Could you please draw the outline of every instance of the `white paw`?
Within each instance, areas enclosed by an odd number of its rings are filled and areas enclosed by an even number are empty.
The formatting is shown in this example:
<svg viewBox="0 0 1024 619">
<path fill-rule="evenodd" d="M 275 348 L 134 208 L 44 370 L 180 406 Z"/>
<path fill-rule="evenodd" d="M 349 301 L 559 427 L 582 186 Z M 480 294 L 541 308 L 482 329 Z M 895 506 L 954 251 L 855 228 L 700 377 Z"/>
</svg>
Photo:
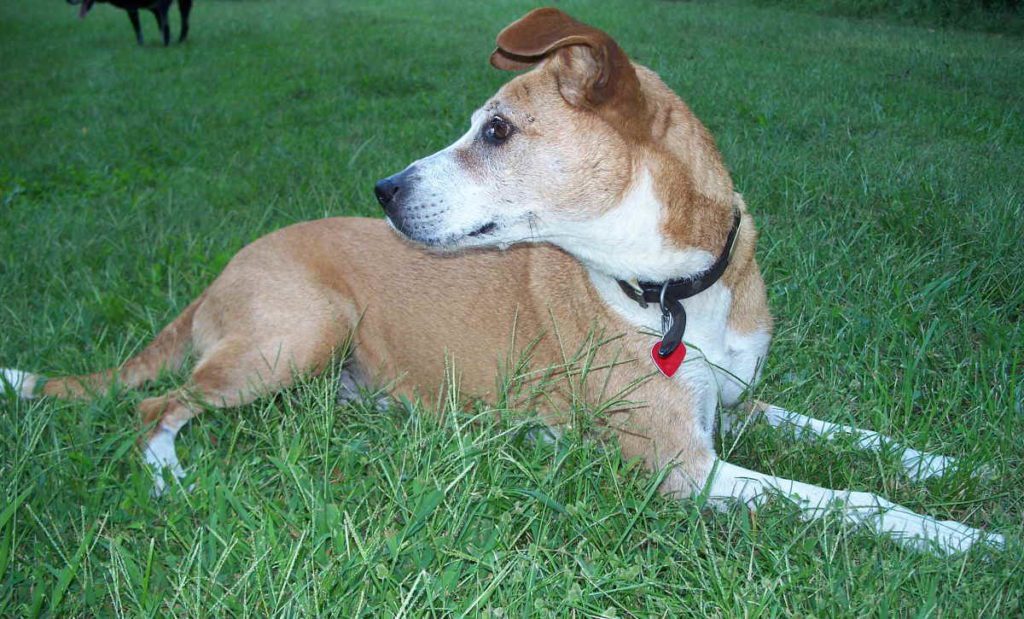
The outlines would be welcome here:
<svg viewBox="0 0 1024 619">
<path fill-rule="evenodd" d="M 956 458 L 934 454 L 918 452 L 907 448 L 902 457 L 902 463 L 909 478 L 914 481 L 920 482 L 956 471 L 961 465 Z M 972 465 L 970 472 L 971 477 L 979 479 L 994 479 L 997 475 L 997 469 L 992 465 Z"/>
<path fill-rule="evenodd" d="M 33 374 L 13 369 L 6 369 L 0 368 L 0 392 L 7 391 L 12 392 L 22 399 L 30 399 L 34 397 L 34 392 L 38 377 Z"/>
<path fill-rule="evenodd" d="M 155 498 L 162 496 L 169 488 L 168 478 L 170 478 L 170 482 L 180 486 L 186 475 L 185 471 L 176 460 L 172 463 L 168 462 L 157 462 L 148 455 L 146 460 L 153 477 L 154 484 L 150 495 Z M 195 484 L 192 484 L 187 488 L 188 492 L 192 490 Z"/>
<path fill-rule="evenodd" d="M 935 526 L 926 526 L 927 531 L 925 536 L 928 540 L 933 541 L 947 554 L 953 554 L 965 552 L 976 544 L 986 544 L 998 550 L 1005 548 L 1005 539 L 1002 535 L 995 533 L 988 533 L 954 521 L 932 521 Z"/>
<path fill-rule="evenodd" d="M 562 434 L 560 429 L 553 427 L 544 425 L 531 428 L 527 431 L 526 438 L 532 442 L 541 442 L 547 445 L 554 445 Z"/>
<path fill-rule="evenodd" d="M 862 522 L 871 523 L 877 532 L 890 534 L 894 539 L 907 546 L 921 550 L 928 550 L 936 548 L 945 554 L 955 554 L 968 551 L 974 544 L 983 543 L 1001 549 L 1006 544 L 1003 536 L 974 528 L 960 522 L 947 520 L 943 521 L 912 512 L 902 507 L 884 501 L 889 507 L 881 510 L 877 515 L 862 520 Z"/>
<path fill-rule="evenodd" d="M 944 475 L 956 469 L 956 459 L 940 455 L 917 452 L 911 449 L 907 449 L 902 458 L 902 463 L 909 478 L 918 482 Z"/>
<path fill-rule="evenodd" d="M 161 496 L 167 491 L 167 482 L 164 475 L 165 470 L 170 472 L 172 478 L 179 484 L 185 476 L 185 472 L 177 458 L 174 445 L 175 433 L 166 428 L 161 426 L 151 438 L 145 449 L 145 460 L 152 472 L 154 480 L 154 485 L 150 496 L 157 497 Z"/>
</svg>

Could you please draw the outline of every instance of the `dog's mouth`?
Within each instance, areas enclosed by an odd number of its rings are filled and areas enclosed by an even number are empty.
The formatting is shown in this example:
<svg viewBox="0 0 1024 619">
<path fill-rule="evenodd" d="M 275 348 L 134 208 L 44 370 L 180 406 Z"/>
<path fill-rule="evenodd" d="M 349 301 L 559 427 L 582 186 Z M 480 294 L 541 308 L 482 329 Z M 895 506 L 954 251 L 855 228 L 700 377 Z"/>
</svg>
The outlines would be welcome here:
<svg viewBox="0 0 1024 619">
<path fill-rule="evenodd" d="M 493 219 L 464 232 L 453 233 L 430 226 L 416 225 L 423 222 L 411 221 L 389 214 L 385 219 L 393 230 L 409 241 L 442 253 L 470 248 L 494 246 L 504 249 L 518 241 L 503 239 L 524 220 L 529 219 L 530 215 L 508 219 L 503 218 Z M 533 240 L 531 237 L 524 236 L 523 241 Z"/>
<path fill-rule="evenodd" d="M 410 237 L 421 243 L 441 251 L 450 250 L 454 250 L 468 246 L 476 246 L 481 243 L 486 244 L 487 237 L 497 231 L 499 227 L 496 221 L 491 221 L 480 226 L 466 233 L 428 239 L 417 239 Z"/>
<path fill-rule="evenodd" d="M 424 234 L 422 230 L 408 229 L 401 220 L 397 222 L 388 216 L 386 220 L 391 227 L 402 236 L 415 243 L 443 252 L 449 250 L 454 250 L 467 245 L 476 245 L 476 242 L 482 241 L 499 229 L 497 222 L 493 221 L 484 224 L 466 233 L 444 236 L 440 236 L 430 233 Z"/>
</svg>

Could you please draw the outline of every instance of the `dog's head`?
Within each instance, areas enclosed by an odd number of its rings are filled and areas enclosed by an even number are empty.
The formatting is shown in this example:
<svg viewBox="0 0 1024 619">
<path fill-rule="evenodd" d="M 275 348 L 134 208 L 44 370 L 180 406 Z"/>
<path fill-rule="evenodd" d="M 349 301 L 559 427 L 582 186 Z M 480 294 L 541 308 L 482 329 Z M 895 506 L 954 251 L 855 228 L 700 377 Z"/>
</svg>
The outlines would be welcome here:
<svg viewBox="0 0 1024 619">
<path fill-rule="evenodd" d="M 512 79 L 472 115 L 470 130 L 448 148 L 411 164 L 406 170 L 378 182 L 374 190 L 393 227 L 411 240 L 439 249 L 508 245 L 519 242 L 553 242 L 586 260 L 586 253 L 616 251 L 614 237 L 636 232 L 622 228 L 647 227 L 656 235 L 664 218 L 662 207 L 674 195 L 659 199 L 655 190 L 682 193 L 659 179 L 693 167 L 685 151 L 693 151 L 692 137 L 705 138 L 707 134 L 678 98 L 651 72 L 633 64 L 611 36 L 550 8 L 535 10 L 501 31 L 490 64 L 504 70 L 533 69 Z M 680 172 L 687 192 L 699 181 L 689 169 Z M 712 158 L 725 179 L 729 201 L 732 186 L 714 151 Z M 652 249 L 661 242 L 656 238 L 646 240 Z"/>
<path fill-rule="evenodd" d="M 67 0 L 67 3 L 71 5 L 80 5 L 80 7 L 78 15 L 80 19 L 85 17 L 97 0 Z"/>
</svg>

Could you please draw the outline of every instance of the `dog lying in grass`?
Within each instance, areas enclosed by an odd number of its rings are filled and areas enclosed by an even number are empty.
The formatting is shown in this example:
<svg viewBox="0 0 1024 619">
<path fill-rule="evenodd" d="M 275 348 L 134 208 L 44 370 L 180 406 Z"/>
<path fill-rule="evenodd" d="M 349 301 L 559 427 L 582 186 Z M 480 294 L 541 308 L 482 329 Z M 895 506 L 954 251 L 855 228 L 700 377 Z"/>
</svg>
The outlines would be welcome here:
<svg viewBox="0 0 1024 619">
<path fill-rule="evenodd" d="M 632 62 L 609 35 L 553 9 L 538 9 L 502 30 L 489 61 L 498 69 L 521 71 L 472 115 L 470 130 L 448 147 L 377 183 L 375 192 L 386 219 L 334 218 L 297 224 L 265 236 L 239 251 L 216 280 L 141 352 L 118 367 L 93 374 L 49 379 L 16 370 L 4 370 L 5 381 L 21 396 L 84 397 L 115 382 L 133 389 L 156 377 L 162 369 L 183 367 L 191 350 L 197 360 L 186 385 L 139 403 L 145 457 L 156 473 L 155 491 L 164 491 L 168 478 L 186 477 L 175 450 L 175 438 L 190 419 L 208 407 L 235 407 L 290 386 L 297 376 L 327 369 L 342 349 L 350 350 L 343 383 L 351 386 L 388 384 L 393 395 L 436 402 L 440 386 L 455 374 L 460 392 L 478 398 L 496 398 L 495 376 L 508 358 L 526 360 L 514 369 L 520 382 L 534 385 L 519 403 L 537 411 L 555 428 L 571 422 L 566 413 L 577 402 L 612 402 L 600 409 L 599 430 L 617 440 L 623 455 L 661 473 L 660 492 L 676 498 L 705 493 L 718 505 L 736 501 L 753 507 L 775 493 L 793 501 L 810 520 L 838 509 L 844 519 L 911 546 L 958 553 L 981 541 L 1001 544 L 1001 536 L 919 514 L 870 493 L 830 489 L 755 472 L 721 460 L 714 451 L 715 416 L 721 403 L 730 418 L 753 414 L 776 426 L 795 426 L 807 434 L 853 433 L 866 449 L 888 444 L 900 451 L 906 472 L 917 480 L 941 474 L 954 464 L 950 459 L 901 447 L 876 433 L 830 424 L 762 403 L 744 404 L 744 395 L 757 380 L 771 339 L 772 320 L 755 254 L 756 234 L 753 218 L 734 186 L 710 134 L 682 101 L 652 71 Z M 579 364 L 566 360 L 574 350 L 586 351 Z"/>
<path fill-rule="evenodd" d="M 132 24 L 138 45 L 144 45 L 143 37 L 139 15 L 139 11 L 144 9 L 153 12 L 160 29 L 165 47 L 170 44 L 169 9 L 174 0 L 67 0 L 68 4 L 75 5 L 80 5 L 79 18 L 84 19 L 95 4 L 107 2 L 126 11 Z M 185 42 L 189 29 L 189 17 L 192 6 L 192 0 L 178 0 L 179 11 L 181 18 L 181 28 L 178 43 Z"/>
</svg>

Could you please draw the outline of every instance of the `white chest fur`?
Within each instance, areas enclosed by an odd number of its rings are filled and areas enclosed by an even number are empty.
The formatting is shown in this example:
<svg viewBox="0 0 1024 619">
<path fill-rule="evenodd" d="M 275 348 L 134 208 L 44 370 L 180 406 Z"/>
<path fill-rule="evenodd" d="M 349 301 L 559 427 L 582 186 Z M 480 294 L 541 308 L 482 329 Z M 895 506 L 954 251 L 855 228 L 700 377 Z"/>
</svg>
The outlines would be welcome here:
<svg viewBox="0 0 1024 619">
<path fill-rule="evenodd" d="M 699 408 L 699 416 L 705 429 L 710 431 L 713 426 L 716 405 L 720 401 L 727 406 L 735 405 L 749 385 L 756 381 L 770 338 L 767 333 L 759 332 L 740 334 L 728 328 L 728 321 L 732 300 L 731 290 L 719 282 L 699 294 L 683 301 L 687 316 L 684 342 L 687 347 L 686 360 L 673 379 L 692 394 Z M 591 281 L 605 302 L 620 316 L 640 332 L 661 333 L 661 313 L 656 304 L 644 308 L 625 296 L 613 278 L 591 270 Z M 651 335 L 652 347 L 658 337 Z"/>
</svg>

